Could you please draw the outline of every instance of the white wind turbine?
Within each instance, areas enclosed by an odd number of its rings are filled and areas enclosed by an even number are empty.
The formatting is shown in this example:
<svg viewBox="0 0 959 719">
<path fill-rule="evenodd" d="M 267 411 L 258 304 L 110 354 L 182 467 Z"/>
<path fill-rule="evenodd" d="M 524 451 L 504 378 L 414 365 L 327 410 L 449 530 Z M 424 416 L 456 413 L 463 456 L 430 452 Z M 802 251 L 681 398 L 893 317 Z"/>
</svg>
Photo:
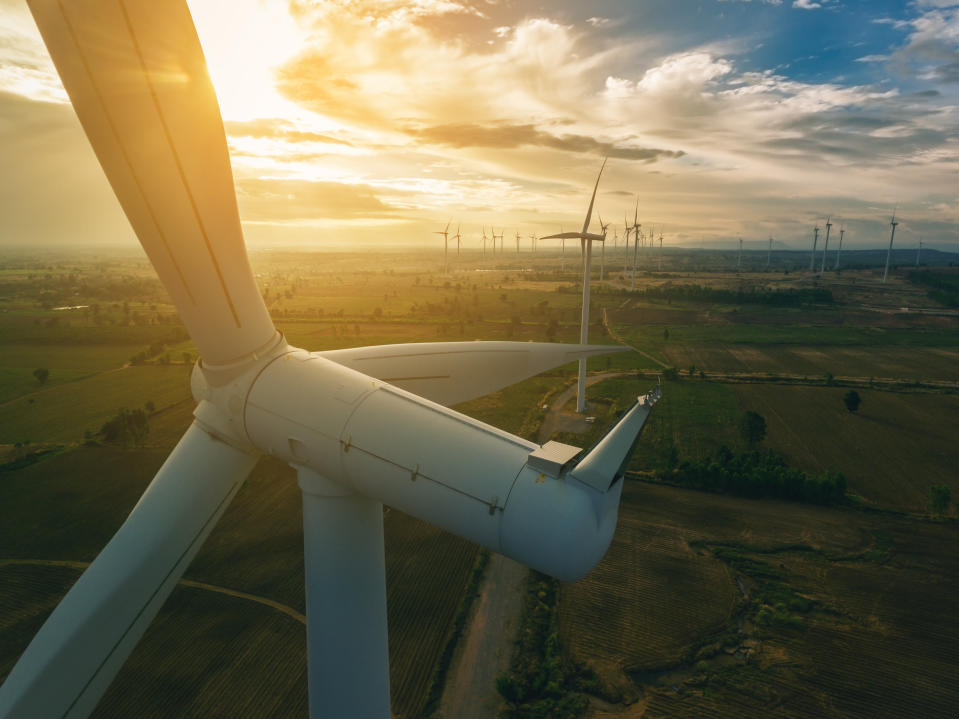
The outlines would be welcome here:
<svg viewBox="0 0 959 719">
<path fill-rule="evenodd" d="M 631 291 L 635 291 L 635 283 L 637 264 L 638 249 L 641 233 L 641 223 L 638 223 L 638 196 L 634 212 L 634 222 L 632 226 L 632 229 L 634 233 L 633 256 L 631 286 Z"/>
<path fill-rule="evenodd" d="M 895 208 L 890 222 L 891 230 L 889 245 L 885 264 L 885 268 L 882 281 L 885 285 L 887 281 L 893 243 L 897 225 L 900 223 L 895 220 Z"/>
<path fill-rule="evenodd" d="M 496 240 L 499 239 L 500 243 L 500 250 L 501 254 L 504 250 L 503 243 L 503 231 L 506 229 L 501 230 L 500 234 L 496 234 L 494 229 L 491 226 L 491 231 L 493 234 L 493 241 L 494 253 L 496 246 Z"/>
<path fill-rule="evenodd" d="M 831 221 L 831 217 L 827 217 L 826 226 L 826 233 L 824 243 L 824 247 L 820 270 L 820 274 L 824 273 L 828 248 L 830 232 L 832 225 Z"/>
<path fill-rule="evenodd" d="M 487 237 L 485 229 L 485 224 L 482 229 L 483 249 L 483 253 L 485 258 L 486 253 Z"/>
<path fill-rule="evenodd" d="M 460 227 L 458 223 L 456 233 L 453 237 L 455 238 L 457 243 L 456 247 L 457 255 L 458 257 L 460 254 L 461 242 Z"/>
<path fill-rule="evenodd" d="M 270 453 L 295 466 L 303 495 L 310 714 L 314 717 L 390 717 L 382 502 L 567 581 L 582 577 L 602 557 L 612 537 L 622 485 L 622 468 L 658 394 L 637 402 L 588 454 L 577 461 L 578 449 L 555 443 L 539 446 L 445 408 L 574 359 L 606 352 L 608 347 L 497 342 L 395 345 L 311 353 L 289 346 L 273 325 L 253 277 L 244 247 L 224 129 L 187 3 L 146 0 L 30 0 L 30 7 L 84 129 L 122 207 L 201 354 L 190 381 L 198 404 L 193 422 L 119 530 L 61 601 L 0 687 L 0 715 L 6 719 L 82 718 L 89 715 L 261 455 Z"/>
<path fill-rule="evenodd" d="M 839 245 L 838 245 L 836 258 L 834 266 L 834 271 L 839 269 L 840 263 L 840 256 L 842 248 L 845 230 L 842 225 L 840 231 Z"/>
<path fill-rule="evenodd" d="M 580 336 L 582 344 L 585 344 L 588 333 L 590 290 L 590 280 L 591 250 L 593 241 L 605 242 L 605 234 L 594 234 L 588 232 L 592 211 L 599 182 L 606 163 L 605 158 L 595 184 L 581 233 L 567 232 L 547 236 L 540 239 L 580 239 L 583 256 L 583 293 Z M 578 367 L 577 402 L 577 412 L 582 413 L 586 410 L 585 390 L 586 368 L 585 358 L 581 358 Z"/>
<path fill-rule="evenodd" d="M 816 252 L 816 248 L 818 243 L 819 228 L 818 225 L 814 227 L 814 234 L 813 245 L 811 255 L 809 271 L 812 272 L 814 269 L 814 265 Z"/>
<path fill-rule="evenodd" d="M 601 267 L 599 279 L 601 283 L 604 279 L 605 261 L 605 239 L 610 222 L 603 224 L 601 214 L 599 217 L 599 221 L 601 228 L 601 233 L 604 238 L 604 240 L 601 246 Z"/>
<path fill-rule="evenodd" d="M 515 234 L 516 249 L 517 253 L 517 255 L 520 251 L 520 242 L 521 236 L 519 231 L 517 230 Z"/>
<path fill-rule="evenodd" d="M 447 224 L 443 231 L 434 231 L 434 234 L 439 234 L 444 236 L 444 273 L 448 274 L 449 267 L 448 260 L 448 232 L 451 221 L 450 219 Z"/>
</svg>

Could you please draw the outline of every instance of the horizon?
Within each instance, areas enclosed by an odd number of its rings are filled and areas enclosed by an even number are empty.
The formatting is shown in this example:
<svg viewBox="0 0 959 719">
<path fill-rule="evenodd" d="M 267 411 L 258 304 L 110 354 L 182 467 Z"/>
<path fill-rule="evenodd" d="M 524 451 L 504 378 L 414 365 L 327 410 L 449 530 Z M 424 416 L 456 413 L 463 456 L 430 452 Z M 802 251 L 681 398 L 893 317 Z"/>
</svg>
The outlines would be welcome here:
<svg viewBox="0 0 959 719">
<path fill-rule="evenodd" d="M 959 164 L 956 133 L 959 86 L 954 80 L 959 3 L 942 0 L 870 3 L 832 0 L 651 2 L 639 8 L 611 0 L 588 5 L 454 0 L 327 3 L 192 0 L 191 7 L 223 113 L 247 244 L 250 248 L 442 247 L 434 231 L 460 223 L 466 246 L 480 247 L 482 225 L 541 235 L 579 224 L 602 157 L 610 157 L 597 197 L 597 211 L 619 235 L 638 198 L 640 224 L 664 235 L 664 246 L 717 249 L 739 241 L 802 251 L 828 216 L 847 229 L 843 249 L 885 248 L 891 213 L 898 214 L 897 247 L 959 248 L 959 207 L 952 187 Z M 130 244 L 134 238 L 80 128 L 24 2 L 0 0 L 0 107 L 6 119 L 0 137 L 8 169 L 0 185 L 1 245 Z M 806 37 L 821 40 L 810 55 Z"/>
</svg>

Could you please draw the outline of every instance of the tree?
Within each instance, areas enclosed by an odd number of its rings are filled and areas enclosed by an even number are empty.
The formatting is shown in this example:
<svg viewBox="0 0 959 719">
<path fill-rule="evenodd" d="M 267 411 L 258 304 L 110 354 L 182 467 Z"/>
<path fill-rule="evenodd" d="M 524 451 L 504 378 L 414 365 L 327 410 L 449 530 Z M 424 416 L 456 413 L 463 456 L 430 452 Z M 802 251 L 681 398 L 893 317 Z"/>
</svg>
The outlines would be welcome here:
<svg viewBox="0 0 959 719">
<path fill-rule="evenodd" d="M 33 375 L 38 381 L 42 386 L 46 382 L 49 376 L 49 370 L 46 368 L 38 368 L 33 371 Z"/>
<path fill-rule="evenodd" d="M 929 505 L 932 512 L 936 514 L 945 514 L 948 510 L 951 500 L 951 491 L 949 487 L 945 485 L 931 485 L 929 492 Z"/>
<path fill-rule="evenodd" d="M 848 411 L 852 413 L 857 412 L 861 402 L 861 396 L 854 390 L 849 390 L 843 397 L 843 401 Z"/>
<path fill-rule="evenodd" d="M 126 447 L 134 446 L 142 443 L 149 433 L 149 425 L 147 415 L 142 409 L 129 410 L 121 408 L 117 414 L 102 426 L 99 433 L 105 442 Z"/>
<path fill-rule="evenodd" d="M 752 410 L 743 413 L 740 419 L 739 424 L 740 434 L 747 443 L 752 446 L 763 440 L 766 435 L 766 422 L 763 416 Z"/>
<path fill-rule="evenodd" d="M 669 337 L 669 332 L 668 328 L 664 328 L 663 333 L 663 339 L 668 341 Z"/>
</svg>

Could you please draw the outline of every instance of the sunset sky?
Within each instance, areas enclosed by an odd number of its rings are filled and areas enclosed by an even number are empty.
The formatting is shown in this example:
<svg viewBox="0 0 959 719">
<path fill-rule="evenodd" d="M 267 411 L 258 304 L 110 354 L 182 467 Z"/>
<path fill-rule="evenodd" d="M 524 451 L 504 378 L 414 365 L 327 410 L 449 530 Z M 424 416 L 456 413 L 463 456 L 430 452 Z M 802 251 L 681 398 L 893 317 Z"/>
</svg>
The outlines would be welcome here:
<svg viewBox="0 0 959 719">
<path fill-rule="evenodd" d="M 730 246 L 739 237 L 758 246 L 772 236 L 785 246 L 803 249 L 810 245 L 813 225 L 831 215 L 851 246 L 878 247 L 888 241 L 889 214 L 898 205 L 897 244 L 959 249 L 959 4 L 950 0 L 609 0 L 545 2 L 514 0 L 290 0 L 194 0 L 190 3 L 226 124 L 244 229 L 250 246 L 334 247 L 346 242 L 435 244 L 445 222 L 461 223 L 465 246 L 479 247 L 481 225 L 504 227 L 506 235 L 554 232 L 581 223 L 602 157 L 609 156 L 596 207 L 622 236 L 622 219 L 638 199 L 640 222 L 661 229 L 667 244 Z M 70 107 L 24 1 L 0 0 L 0 244 L 130 243 L 132 235 Z"/>
</svg>

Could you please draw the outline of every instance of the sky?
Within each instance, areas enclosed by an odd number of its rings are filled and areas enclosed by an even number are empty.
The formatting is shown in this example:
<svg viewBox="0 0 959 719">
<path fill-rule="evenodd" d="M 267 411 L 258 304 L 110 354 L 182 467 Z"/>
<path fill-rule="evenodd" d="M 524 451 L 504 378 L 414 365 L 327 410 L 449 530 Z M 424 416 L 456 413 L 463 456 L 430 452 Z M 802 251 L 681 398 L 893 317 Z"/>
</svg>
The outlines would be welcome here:
<svg viewBox="0 0 959 719">
<path fill-rule="evenodd" d="M 245 235 L 250 246 L 314 248 L 404 243 L 425 247 L 443 242 L 433 232 L 460 225 L 464 247 L 480 247 L 482 227 L 494 226 L 508 238 L 580 228 L 602 158 L 609 157 L 596 200 L 598 213 L 622 239 L 624 215 L 633 216 L 670 244 L 708 247 L 763 246 L 771 236 L 781 248 L 805 249 L 829 216 L 849 247 L 880 247 L 888 243 L 890 214 L 898 213 L 897 245 L 959 249 L 959 2 L 940 0 L 567 0 L 552 2 L 491 0 L 189 0 L 224 119 Z M 23 0 L 0 0 L 0 245 L 129 244 L 133 236 L 80 128 Z"/>
</svg>

